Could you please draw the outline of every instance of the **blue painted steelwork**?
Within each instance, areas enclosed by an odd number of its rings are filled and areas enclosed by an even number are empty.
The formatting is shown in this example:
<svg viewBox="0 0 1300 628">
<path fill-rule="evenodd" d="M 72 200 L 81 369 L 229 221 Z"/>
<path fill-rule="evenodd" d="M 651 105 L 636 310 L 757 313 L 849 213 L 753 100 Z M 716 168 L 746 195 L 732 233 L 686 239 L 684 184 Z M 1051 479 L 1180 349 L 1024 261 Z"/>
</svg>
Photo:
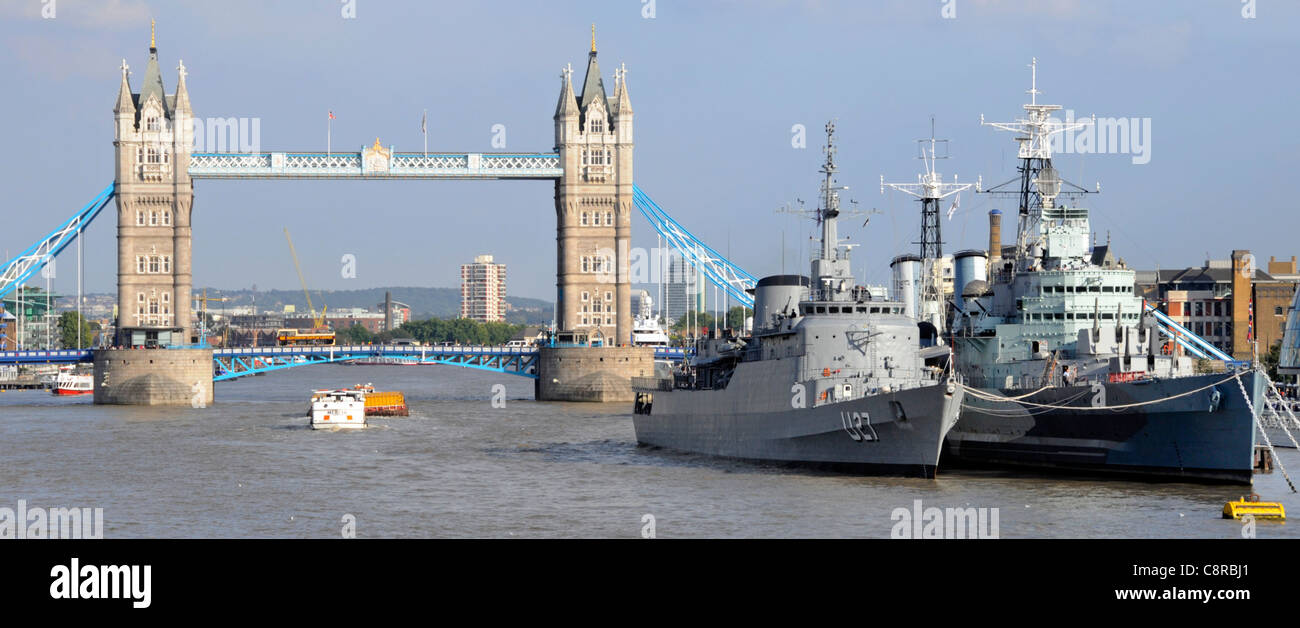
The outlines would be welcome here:
<svg viewBox="0 0 1300 628">
<path fill-rule="evenodd" d="M 372 359 L 387 360 L 400 360 L 405 363 L 426 365 L 445 364 L 521 376 L 536 379 L 537 350 L 514 347 L 473 346 L 367 345 L 346 345 L 342 346 L 238 348 L 213 350 L 214 381 L 223 381 L 253 374 L 316 364 Z"/>
<path fill-rule="evenodd" d="M 640 210 L 657 232 L 664 236 L 686 261 L 703 272 L 710 282 L 724 290 L 731 297 L 747 307 L 753 307 L 753 297 L 746 291 L 755 287 L 757 280 L 747 272 L 702 242 L 670 216 L 636 185 L 633 184 L 634 205 Z"/>
<path fill-rule="evenodd" d="M 1294 296 L 1289 308 L 1284 326 L 1284 335 L 1279 356 L 1278 373 L 1286 375 L 1293 375 L 1300 374 L 1300 289 Z"/>
<path fill-rule="evenodd" d="M 0 299 L 18 286 L 23 284 L 35 272 L 46 265 L 48 261 L 60 252 L 87 227 L 115 195 L 115 182 L 106 187 L 87 204 L 47 236 L 25 250 L 17 256 L 6 262 L 0 270 Z"/>
<path fill-rule="evenodd" d="M 359 360 L 375 360 L 382 364 L 443 365 L 459 366 L 537 379 L 536 371 L 538 354 L 536 349 L 496 346 L 351 345 L 343 346 L 237 348 L 213 350 L 214 381 L 223 381 L 254 374 L 303 366 Z M 686 351 L 681 348 L 659 347 L 654 350 L 655 359 L 683 359 Z"/>
<path fill-rule="evenodd" d="M 270 152 L 248 153 L 192 153 L 188 172 L 191 178 L 262 179 L 531 179 L 553 180 L 564 176 L 558 153 L 391 153 L 385 148 L 380 158 L 367 161 L 362 157 L 372 153 L 369 148 L 366 152 Z"/>
<path fill-rule="evenodd" d="M 92 350 L 86 349 L 70 349 L 67 350 L 15 351 L 6 351 L 0 352 L 0 365 L 27 364 L 44 364 L 90 362 L 93 358 Z"/>
<path fill-rule="evenodd" d="M 1194 334 L 1144 300 L 1145 311 L 1153 313 L 1158 323 L 1157 327 L 1163 335 L 1174 339 L 1190 353 L 1200 358 L 1220 360 L 1236 364 L 1236 360 L 1204 339 Z"/>
</svg>

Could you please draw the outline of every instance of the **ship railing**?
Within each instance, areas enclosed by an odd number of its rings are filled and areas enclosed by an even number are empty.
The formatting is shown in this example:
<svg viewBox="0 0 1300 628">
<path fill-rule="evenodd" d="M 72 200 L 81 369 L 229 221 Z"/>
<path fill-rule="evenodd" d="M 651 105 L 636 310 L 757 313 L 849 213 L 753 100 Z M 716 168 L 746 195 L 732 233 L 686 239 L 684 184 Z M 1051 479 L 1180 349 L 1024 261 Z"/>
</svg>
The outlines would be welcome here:
<svg viewBox="0 0 1300 628">
<path fill-rule="evenodd" d="M 631 377 L 631 385 L 633 388 L 665 391 L 673 390 L 675 380 L 667 378 L 643 377 Z"/>
</svg>

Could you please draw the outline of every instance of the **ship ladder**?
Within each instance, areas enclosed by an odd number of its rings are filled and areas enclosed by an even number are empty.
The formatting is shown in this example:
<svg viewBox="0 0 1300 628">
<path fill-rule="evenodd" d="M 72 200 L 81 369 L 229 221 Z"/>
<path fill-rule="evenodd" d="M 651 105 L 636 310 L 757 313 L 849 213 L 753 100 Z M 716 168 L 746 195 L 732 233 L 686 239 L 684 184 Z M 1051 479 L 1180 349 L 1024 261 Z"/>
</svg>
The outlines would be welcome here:
<svg viewBox="0 0 1300 628">
<path fill-rule="evenodd" d="M 1288 403 L 1284 400 L 1272 381 L 1269 377 L 1261 371 L 1261 376 L 1263 376 L 1268 386 L 1264 401 L 1266 409 L 1270 411 L 1283 431 L 1296 449 L 1300 451 L 1300 444 L 1287 425 L 1289 419 L 1296 427 L 1300 427 L 1300 420 L 1296 416 Z"/>
<path fill-rule="evenodd" d="M 1240 378 L 1240 373 L 1236 373 L 1234 377 L 1246 403 L 1251 412 L 1255 422 L 1263 439 L 1271 457 L 1281 471 L 1283 476 L 1294 494 L 1298 491 L 1296 488 L 1280 459 L 1277 455 L 1260 418 L 1259 414 L 1256 410 Z M 1267 377 L 1263 373 L 1257 370 L 1258 375 Z"/>
</svg>

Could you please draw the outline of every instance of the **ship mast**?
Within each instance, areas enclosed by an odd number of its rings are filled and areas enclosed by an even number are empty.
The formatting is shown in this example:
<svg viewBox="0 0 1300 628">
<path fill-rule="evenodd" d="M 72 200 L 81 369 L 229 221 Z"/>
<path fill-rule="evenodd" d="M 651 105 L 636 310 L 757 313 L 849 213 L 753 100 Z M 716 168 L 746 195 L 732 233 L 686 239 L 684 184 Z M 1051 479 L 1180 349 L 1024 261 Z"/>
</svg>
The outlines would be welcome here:
<svg viewBox="0 0 1300 628">
<path fill-rule="evenodd" d="M 1012 272 L 1030 270 L 1043 249 L 1041 226 L 1043 208 L 1054 208 L 1057 196 L 1072 196 L 1089 192 L 1084 189 L 1062 180 L 1052 164 L 1051 138 L 1055 135 L 1082 128 L 1095 123 L 1095 118 L 1064 122 L 1051 118 L 1052 113 L 1061 109 L 1060 105 L 1037 104 L 1037 96 L 1041 93 L 1036 87 L 1036 57 L 1031 62 L 1031 89 L 1026 91 L 1031 97 L 1031 102 L 1023 105 L 1026 115 L 1013 122 L 986 122 L 981 114 L 981 125 L 1017 133 L 1015 140 L 1019 145 L 1018 158 L 1022 161 L 1018 168 L 1020 177 L 989 189 L 988 193 L 1016 196 L 1019 202 L 1015 265 Z M 1015 191 L 1006 188 L 1013 182 L 1019 182 L 1019 189 Z M 1062 184 L 1071 186 L 1069 190 L 1062 192 Z"/>
<path fill-rule="evenodd" d="M 827 143 L 825 149 L 826 159 L 819 171 L 824 175 L 821 190 L 820 206 L 814 215 L 821 230 L 820 250 L 812 262 L 812 276 L 816 300 L 833 301 L 851 300 L 855 283 L 851 273 L 850 254 L 853 245 L 843 243 L 838 236 L 838 218 L 842 215 L 851 215 L 860 213 L 853 210 L 841 211 L 839 193 L 848 190 L 848 186 L 837 185 L 834 176 L 838 169 L 835 162 L 837 149 L 834 142 L 835 125 L 833 120 L 826 123 Z"/>
<path fill-rule="evenodd" d="M 932 130 L 930 138 L 917 140 L 919 147 L 919 159 L 923 160 L 924 172 L 917 175 L 917 183 L 887 183 L 881 175 L 881 194 L 885 192 L 886 187 L 917 197 L 922 204 L 922 229 L 920 242 L 920 256 L 923 262 L 921 318 L 929 321 L 940 330 L 944 329 L 944 312 L 942 291 L 935 272 L 935 266 L 943 256 L 941 230 L 939 217 L 941 200 L 972 187 L 978 188 L 978 184 L 959 184 L 955 174 L 952 183 L 944 183 L 940 174 L 936 170 L 937 159 L 947 159 L 947 140 L 936 139 L 934 133 L 934 120 L 932 116 L 931 121 Z M 946 149 L 941 156 L 937 150 L 940 145 Z"/>
</svg>

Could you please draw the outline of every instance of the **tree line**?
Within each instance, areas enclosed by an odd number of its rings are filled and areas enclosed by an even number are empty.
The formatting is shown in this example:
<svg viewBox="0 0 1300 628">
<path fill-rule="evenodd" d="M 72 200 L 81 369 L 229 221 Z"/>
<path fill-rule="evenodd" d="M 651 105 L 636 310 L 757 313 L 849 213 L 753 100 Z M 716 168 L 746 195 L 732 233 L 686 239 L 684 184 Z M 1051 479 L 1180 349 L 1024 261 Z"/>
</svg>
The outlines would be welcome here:
<svg viewBox="0 0 1300 628">
<path fill-rule="evenodd" d="M 502 345 L 526 326 L 519 324 L 513 324 L 501 322 L 480 322 L 465 318 L 449 319 L 430 318 L 430 319 L 405 322 L 395 330 L 375 333 L 358 324 L 348 328 L 336 331 L 338 344 L 358 344 L 391 342 L 395 339 L 412 339 L 418 342 L 432 344 L 447 342 L 471 345 Z"/>
</svg>

